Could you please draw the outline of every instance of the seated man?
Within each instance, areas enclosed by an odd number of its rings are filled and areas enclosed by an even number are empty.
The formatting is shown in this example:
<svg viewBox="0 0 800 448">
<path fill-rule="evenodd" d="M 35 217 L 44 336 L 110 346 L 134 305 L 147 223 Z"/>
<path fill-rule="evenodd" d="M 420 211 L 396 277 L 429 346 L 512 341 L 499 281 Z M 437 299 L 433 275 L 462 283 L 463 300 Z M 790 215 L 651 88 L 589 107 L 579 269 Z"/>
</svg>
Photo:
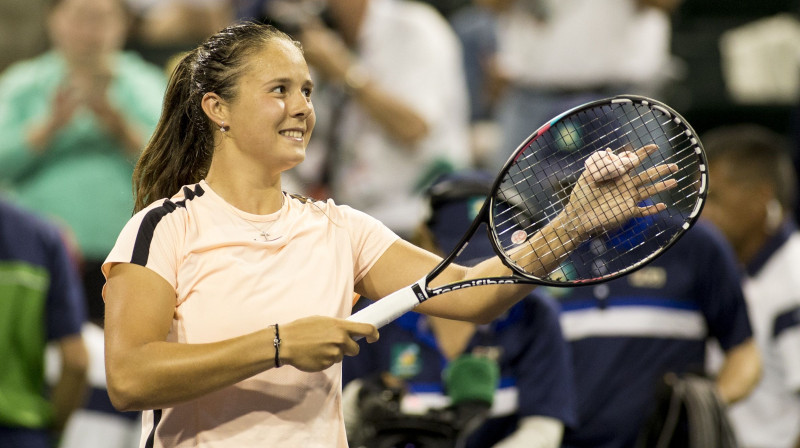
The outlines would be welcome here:
<svg viewBox="0 0 800 448">
<path fill-rule="evenodd" d="M 761 365 L 740 283 L 739 271 L 731 248 L 716 228 L 701 220 L 670 248 L 651 263 L 629 274 L 601 284 L 559 289 L 562 330 L 571 347 L 578 400 L 579 424 L 564 434 L 563 448 L 634 448 L 641 432 L 658 434 L 657 426 L 664 422 L 658 417 L 659 391 L 667 375 L 682 379 L 687 374 L 704 374 L 707 341 L 716 340 L 725 352 L 724 364 L 711 387 L 713 396 L 721 398 L 721 403 L 709 403 L 706 421 L 712 421 L 711 415 L 719 415 L 717 408 L 740 400 L 752 390 L 758 380 Z M 603 250 L 595 245 L 585 245 L 571 256 L 580 257 L 582 251 Z M 672 446 L 693 447 L 675 435 Z"/>
</svg>

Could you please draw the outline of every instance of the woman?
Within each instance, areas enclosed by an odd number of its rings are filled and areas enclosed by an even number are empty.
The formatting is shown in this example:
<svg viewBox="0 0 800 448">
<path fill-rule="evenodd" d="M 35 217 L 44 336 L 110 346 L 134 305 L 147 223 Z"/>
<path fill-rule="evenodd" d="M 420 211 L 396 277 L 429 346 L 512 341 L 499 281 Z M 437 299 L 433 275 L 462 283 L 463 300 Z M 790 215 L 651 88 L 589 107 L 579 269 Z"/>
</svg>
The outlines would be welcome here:
<svg viewBox="0 0 800 448">
<path fill-rule="evenodd" d="M 171 78 L 158 128 L 139 161 L 134 176 L 137 212 L 122 232 L 103 268 L 105 275 L 107 380 L 112 401 L 118 409 L 144 409 L 141 446 L 238 446 L 347 447 L 340 406 L 341 358 L 358 354 L 354 337 L 379 338 L 374 326 L 343 320 L 350 314 L 353 291 L 376 299 L 418 280 L 441 259 L 402 240 L 376 220 L 348 207 L 311 201 L 281 192 L 281 173 L 301 163 L 316 120 L 310 97 L 314 87 L 299 44 L 269 26 L 241 23 L 225 29 L 182 59 Z M 532 290 L 530 285 L 460 292 L 420 305 L 419 311 L 440 316 L 487 323 Z M 613 222 L 580 222 L 576 206 L 591 208 L 595 194 L 622 195 L 611 182 L 601 189 L 582 179 L 562 219 L 579 219 L 570 242 L 586 238 L 591 227 Z M 442 276 L 447 280 L 507 273 L 497 257 L 470 269 L 452 265 Z M 567 243 L 540 259 L 542 272 L 554 269 L 575 243 Z M 630 199 L 618 219 L 655 212 L 661 207 L 638 208 Z M 552 240 L 564 232 L 554 223 L 533 238 Z M 665 182 L 641 192 L 646 196 L 674 184 Z"/>
</svg>

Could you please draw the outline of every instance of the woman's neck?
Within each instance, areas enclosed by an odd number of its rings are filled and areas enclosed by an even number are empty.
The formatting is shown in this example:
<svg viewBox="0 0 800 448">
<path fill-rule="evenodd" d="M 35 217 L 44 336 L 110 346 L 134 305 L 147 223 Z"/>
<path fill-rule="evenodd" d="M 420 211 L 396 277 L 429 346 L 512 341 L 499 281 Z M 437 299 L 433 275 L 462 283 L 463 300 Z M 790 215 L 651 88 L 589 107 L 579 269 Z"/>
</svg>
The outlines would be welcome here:
<svg viewBox="0 0 800 448">
<path fill-rule="evenodd" d="M 251 214 L 264 215 L 276 212 L 283 206 L 283 194 L 281 188 L 280 176 L 273 180 L 264 180 L 267 178 L 258 178 L 246 176 L 223 176 L 214 170 L 210 170 L 205 180 L 212 190 L 230 204 L 238 209 Z"/>
</svg>

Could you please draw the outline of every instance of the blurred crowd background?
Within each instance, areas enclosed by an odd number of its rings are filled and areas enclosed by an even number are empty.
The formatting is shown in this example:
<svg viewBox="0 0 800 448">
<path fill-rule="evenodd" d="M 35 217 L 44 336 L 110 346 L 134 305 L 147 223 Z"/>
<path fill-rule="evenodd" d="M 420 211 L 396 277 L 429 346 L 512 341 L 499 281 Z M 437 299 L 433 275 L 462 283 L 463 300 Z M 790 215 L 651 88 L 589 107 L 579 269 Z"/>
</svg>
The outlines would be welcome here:
<svg viewBox="0 0 800 448">
<path fill-rule="evenodd" d="M 387 0 L 371 0 L 375 5 L 402 4 L 407 23 L 398 19 L 382 29 L 380 14 L 359 12 L 361 1 L 315 0 L 1 0 L 0 5 L 0 141 L 0 200 L 9 201 L 60 228 L 83 294 L 83 303 L 75 305 L 84 324 L 83 338 L 88 350 L 88 382 L 91 391 L 73 416 L 73 427 L 59 436 L 62 447 L 124 447 L 138 438 L 136 415 L 114 413 L 103 394 L 101 273 L 98 268 L 132 209 L 130 178 L 135 160 L 158 119 L 163 88 L 177 57 L 227 25 L 243 18 L 274 24 L 302 41 L 318 89 L 313 96 L 319 121 L 305 163 L 287 178 L 285 189 L 319 198 L 331 197 L 378 217 L 399 234 L 409 239 L 426 212 L 425 188 L 440 174 L 463 170 L 496 171 L 521 141 L 548 119 L 587 100 L 625 93 L 648 95 L 676 108 L 701 135 L 718 127 L 742 124 L 761 125 L 786 139 L 795 172 L 800 166 L 800 0 Z M 65 372 L 56 349 L 48 362 L 47 380 L 54 385 Z M 72 353 L 62 344 L 61 356 Z M 0 338 L 11 334 L 0 327 Z M 48 331 L 51 343 L 60 340 Z M 109 64 L 108 55 L 120 56 Z"/>
</svg>

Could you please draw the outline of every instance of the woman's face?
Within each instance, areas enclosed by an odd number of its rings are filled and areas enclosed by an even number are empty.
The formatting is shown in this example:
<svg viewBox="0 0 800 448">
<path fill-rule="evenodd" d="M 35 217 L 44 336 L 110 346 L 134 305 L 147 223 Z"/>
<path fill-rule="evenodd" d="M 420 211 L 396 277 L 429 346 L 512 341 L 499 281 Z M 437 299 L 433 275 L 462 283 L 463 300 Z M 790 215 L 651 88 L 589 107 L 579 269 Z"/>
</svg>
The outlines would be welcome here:
<svg viewBox="0 0 800 448">
<path fill-rule="evenodd" d="M 228 119 L 225 124 L 230 126 L 225 138 L 230 138 L 242 152 L 260 161 L 268 163 L 271 168 L 280 172 L 293 167 L 304 160 L 306 148 L 315 124 L 315 115 L 311 98 L 313 85 L 307 65 L 300 50 L 290 42 L 283 39 L 275 39 L 250 56 L 236 87 L 236 96 L 228 105 Z"/>
</svg>

